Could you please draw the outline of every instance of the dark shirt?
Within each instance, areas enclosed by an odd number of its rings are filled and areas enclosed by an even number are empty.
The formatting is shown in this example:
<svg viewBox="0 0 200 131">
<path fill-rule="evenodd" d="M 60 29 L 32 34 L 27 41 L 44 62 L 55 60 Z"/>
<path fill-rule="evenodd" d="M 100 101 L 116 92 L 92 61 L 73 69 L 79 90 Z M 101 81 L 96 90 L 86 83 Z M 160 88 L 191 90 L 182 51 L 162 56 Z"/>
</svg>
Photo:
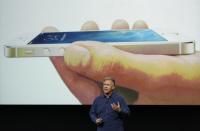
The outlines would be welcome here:
<svg viewBox="0 0 200 131">
<path fill-rule="evenodd" d="M 102 118 L 103 119 L 103 123 L 99 125 L 97 125 L 97 131 L 123 131 L 123 118 L 125 118 L 130 113 L 129 108 L 125 102 L 122 96 L 118 95 L 117 93 L 113 92 L 111 96 L 107 97 L 108 96 L 102 95 L 98 96 L 94 101 L 92 107 L 91 105 L 90 113 L 90 117 L 93 122 L 96 123 L 96 119 L 98 118 Z M 121 109 L 121 111 L 119 112 L 113 110 L 111 106 L 112 102 L 113 103 L 117 104 L 119 102 Z"/>
</svg>

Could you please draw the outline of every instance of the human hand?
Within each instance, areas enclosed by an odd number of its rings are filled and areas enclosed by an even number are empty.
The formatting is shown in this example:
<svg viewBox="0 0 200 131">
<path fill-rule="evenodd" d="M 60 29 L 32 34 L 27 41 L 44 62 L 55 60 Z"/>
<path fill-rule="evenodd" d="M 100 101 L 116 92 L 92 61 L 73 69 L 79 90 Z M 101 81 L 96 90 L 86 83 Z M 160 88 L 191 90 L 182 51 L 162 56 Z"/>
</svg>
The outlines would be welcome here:
<svg viewBox="0 0 200 131">
<path fill-rule="evenodd" d="M 117 104 L 113 103 L 112 102 L 111 106 L 114 111 L 120 112 L 121 111 L 121 107 L 119 103 L 119 101 Z"/>
<path fill-rule="evenodd" d="M 99 95 L 101 91 L 98 83 L 106 76 L 110 76 L 114 77 L 118 86 L 120 86 L 120 91 L 124 93 L 125 98 L 128 94 L 130 97 L 130 92 L 133 91 L 137 92 L 140 96 L 135 99 L 131 101 L 129 98 L 128 104 L 133 104 L 134 101 L 137 104 L 200 104 L 200 55 L 198 54 L 177 56 L 157 55 L 151 55 L 133 54 L 116 48 L 105 44 L 101 42 L 96 42 L 92 41 L 88 42 L 86 41 L 84 42 L 76 42 L 65 49 L 65 53 L 64 57 L 50 57 L 51 60 L 64 82 L 74 95 L 78 98 L 81 103 L 86 104 L 91 104 L 95 98 Z M 128 89 L 128 92 L 123 90 Z"/>
<path fill-rule="evenodd" d="M 96 121 L 97 126 L 98 125 L 102 123 L 103 122 L 102 118 L 97 118 Z"/>
</svg>

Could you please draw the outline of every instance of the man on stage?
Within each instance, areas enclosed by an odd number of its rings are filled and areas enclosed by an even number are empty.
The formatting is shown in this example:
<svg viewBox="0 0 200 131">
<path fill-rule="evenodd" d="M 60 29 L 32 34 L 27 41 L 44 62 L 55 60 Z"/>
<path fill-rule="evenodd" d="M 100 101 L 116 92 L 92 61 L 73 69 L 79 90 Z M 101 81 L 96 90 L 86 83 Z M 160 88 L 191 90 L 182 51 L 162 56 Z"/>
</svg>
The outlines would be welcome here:
<svg viewBox="0 0 200 131">
<path fill-rule="evenodd" d="M 91 107 L 90 112 L 90 117 L 92 121 L 96 124 L 97 124 L 97 131 L 124 131 L 123 124 L 123 118 L 127 116 L 130 112 L 129 108 L 126 103 L 122 96 L 121 96 L 114 91 L 115 87 L 115 81 L 113 78 L 109 77 L 105 77 L 103 83 L 103 94 L 97 97 L 94 101 Z"/>
</svg>

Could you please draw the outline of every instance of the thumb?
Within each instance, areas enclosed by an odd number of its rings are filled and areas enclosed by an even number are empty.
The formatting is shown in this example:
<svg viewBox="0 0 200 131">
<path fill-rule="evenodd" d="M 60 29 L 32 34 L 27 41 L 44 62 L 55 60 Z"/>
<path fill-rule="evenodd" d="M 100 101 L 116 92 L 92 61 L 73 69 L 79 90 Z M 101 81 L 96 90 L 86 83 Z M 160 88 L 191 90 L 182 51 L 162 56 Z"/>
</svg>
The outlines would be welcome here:
<svg viewBox="0 0 200 131">
<path fill-rule="evenodd" d="M 76 42 L 65 49 L 64 59 L 67 66 L 73 70 L 88 77 L 98 81 L 101 80 L 102 80 L 103 77 L 111 73 L 109 70 L 111 71 L 113 67 L 109 65 L 111 65 L 117 62 L 116 57 L 117 59 L 117 55 L 120 55 L 112 46 L 106 45 L 104 43 L 93 41 L 86 41 L 82 42 Z"/>
<path fill-rule="evenodd" d="M 89 41 L 85 41 L 83 42 L 77 42 L 73 44 L 66 48 L 64 56 L 65 64 L 72 70 L 93 80 L 98 81 L 102 81 L 104 77 L 108 76 L 112 76 L 116 81 L 116 85 L 124 87 L 141 92 L 148 92 L 150 91 L 155 92 L 155 89 L 161 89 L 160 91 L 166 92 L 166 97 L 170 91 L 174 92 L 173 91 L 177 89 L 178 93 L 180 90 L 178 89 L 197 87 L 199 82 L 200 74 L 199 66 L 200 67 L 199 55 L 181 56 L 173 57 L 175 56 L 153 55 L 133 54 L 116 48 L 110 45 L 101 42 Z M 160 82 L 161 81 L 169 81 L 170 78 L 175 81 L 173 82 L 169 83 L 172 85 Z M 180 84 L 176 84 L 176 80 Z M 174 79 L 174 73 L 176 78 L 175 80 Z M 158 96 L 160 93 L 158 91 Z"/>
<path fill-rule="evenodd" d="M 121 50 L 113 47 L 110 45 L 106 45 L 105 43 L 93 41 L 84 41 L 80 42 L 76 42 L 70 46 L 66 47 L 64 57 L 65 63 L 70 69 L 91 79 L 97 81 L 101 81 L 106 76 L 113 76 L 116 80 L 118 85 L 132 89 L 134 89 L 138 86 L 133 85 L 136 83 L 133 81 L 137 81 L 142 84 L 145 77 L 138 79 L 134 79 L 136 78 L 131 76 L 138 72 L 131 71 L 131 69 L 135 65 L 129 61 L 131 61 L 130 59 L 134 59 L 134 56 L 135 55 L 140 56 L 136 54 L 134 54 L 128 53 Z M 133 57 L 131 58 L 127 55 L 131 55 L 129 54 L 133 55 Z M 126 78 L 122 78 L 121 76 L 126 76 Z M 138 59 L 139 60 L 137 57 L 136 60 Z"/>
</svg>

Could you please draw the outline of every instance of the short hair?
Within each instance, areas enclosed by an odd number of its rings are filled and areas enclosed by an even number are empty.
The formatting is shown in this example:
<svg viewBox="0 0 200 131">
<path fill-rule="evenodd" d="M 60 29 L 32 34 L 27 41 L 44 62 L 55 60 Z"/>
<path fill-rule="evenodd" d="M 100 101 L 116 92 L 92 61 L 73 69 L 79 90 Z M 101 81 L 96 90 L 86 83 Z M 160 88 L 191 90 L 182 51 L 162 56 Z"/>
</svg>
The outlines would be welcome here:
<svg viewBox="0 0 200 131">
<path fill-rule="evenodd" d="M 113 78 L 109 76 L 106 77 L 105 76 L 103 82 L 107 80 L 111 80 L 113 83 L 115 87 L 115 82 L 114 78 Z"/>
</svg>

